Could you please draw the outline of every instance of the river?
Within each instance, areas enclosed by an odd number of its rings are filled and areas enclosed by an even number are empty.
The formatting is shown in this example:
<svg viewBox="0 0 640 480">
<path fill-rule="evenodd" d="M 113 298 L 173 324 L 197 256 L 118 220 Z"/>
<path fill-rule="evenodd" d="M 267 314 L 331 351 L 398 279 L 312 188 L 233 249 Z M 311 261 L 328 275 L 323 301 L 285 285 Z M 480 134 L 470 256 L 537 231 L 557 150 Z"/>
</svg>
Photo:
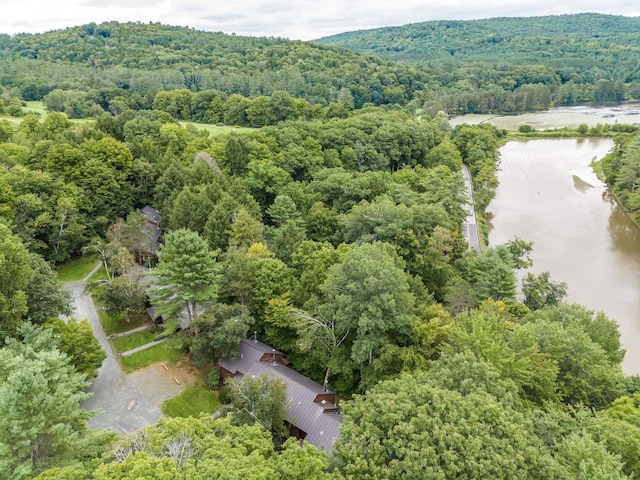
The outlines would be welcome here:
<svg viewBox="0 0 640 480">
<path fill-rule="evenodd" d="M 613 146 L 611 139 L 538 139 L 527 141 L 512 141 L 500 148 L 501 164 L 498 176 L 500 183 L 494 199 L 487 208 L 490 221 L 489 244 L 494 245 L 506 242 L 516 235 L 534 243 L 532 272 L 550 271 L 552 280 L 568 282 L 568 301 L 580 303 L 593 310 L 600 310 L 619 323 L 622 343 L 627 352 L 621 367 L 626 374 L 640 373 L 640 229 L 628 218 L 609 194 L 606 187 L 595 175 L 590 165 L 591 161 L 605 155 Z"/>
<path fill-rule="evenodd" d="M 558 129 L 566 127 L 576 128 L 581 124 L 585 124 L 591 127 L 601 124 L 623 124 L 640 123 L 640 103 L 627 102 L 614 105 L 593 107 L 587 106 L 572 106 L 556 107 L 543 111 L 509 115 L 493 114 L 471 114 L 458 116 L 451 119 L 449 123 L 453 126 L 464 123 L 472 124 L 489 123 L 499 128 L 511 130 L 517 130 L 520 125 L 529 125 L 537 130 Z"/>
</svg>

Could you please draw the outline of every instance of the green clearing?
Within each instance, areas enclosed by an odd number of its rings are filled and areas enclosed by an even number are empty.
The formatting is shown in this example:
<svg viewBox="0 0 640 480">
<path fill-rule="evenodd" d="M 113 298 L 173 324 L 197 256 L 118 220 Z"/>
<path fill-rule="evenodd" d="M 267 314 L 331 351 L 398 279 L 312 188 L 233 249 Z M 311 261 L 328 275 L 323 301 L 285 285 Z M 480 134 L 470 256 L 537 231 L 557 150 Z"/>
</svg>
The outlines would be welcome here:
<svg viewBox="0 0 640 480">
<path fill-rule="evenodd" d="M 124 314 L 115 315 L 100 309 L 98 312 L 99 319 L 106 334 L 108 335 L 126 332 L 135 328 L 142 326 L 149 318 L 146 313 L 143 312 L 129 315 L 130 320 L 127 324 L 124 320 Z M 97 306 L 101 306 L 94 291 L 92 296 L 96 305 Z"/>
<path fill-rule="evenodd" d="M 184 357 L 184 354 L 174 348 L 166 345 L 166 343 L 162 343 L 129 356 L 119 358 L 124 372 L 129 373 L 139 369 L 161 361 L 174 363 L 180 360 Z"/>
<path fill-rule="evenodd" d="M 169 417 L 188 417 L 190 416 L 197 417 L 202 413 L 211 414 L 220 409 L 222 405 L 219 400 L 217 393 L 209 390 L 203 383 L 199 382 L 195 384 L 187 386 L 185 390 L 179 395 L 164 402 L 162 409 L 163 414 Z"/>
<path fill-rule="evenodd" d="M 58 277 L 60 281 L 65 282 L 78 281 L 83 279 L 95 267 L 98 262 L 98 256 L 91 256 L 83 257 L 61 265 L 57 266 Z"/>
<path fill-rule="evenodd" d="M 44 117 L 45 116 L 47 115 L 47 111 L 42 101 L 28 101 L 26 107 L 23 107 L 23 110 L 29 113 L 33 113 L 38 114 Z"/>
<path fill-rule="evenodd" d="M 178 122 L 184 127 L 188 125 L 194 126 L 197 130 L 204 130 L 211 133 L 215 135 L 224 135 L 232 133 L 246 133 L 258 130 L 254 128 L 220 125 L 208 124 L 204 124 L 182 121 Z"/>
<path fill-rule="evenodd" d="M 155 335 L 152 331 L 152 329 L 148 329 L 143 331 L 134 333 L 120 337 L 111 339 L 111 342 L 116 352 L 125 352 L 134 348 L 144 345 L 153 341 Z"/>
</svg>

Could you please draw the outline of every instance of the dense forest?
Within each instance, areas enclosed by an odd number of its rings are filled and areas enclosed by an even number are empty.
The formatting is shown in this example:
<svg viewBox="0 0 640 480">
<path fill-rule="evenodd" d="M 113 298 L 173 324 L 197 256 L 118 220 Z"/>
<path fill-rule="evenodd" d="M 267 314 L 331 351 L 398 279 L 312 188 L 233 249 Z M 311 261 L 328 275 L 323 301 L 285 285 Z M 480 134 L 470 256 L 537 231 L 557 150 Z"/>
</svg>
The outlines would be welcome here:
<svg viewBox="0 0 640 480">
<path fill-rule="evenodd" d="M 413 98 L 413 92 L 421 88 L 428 78 L 411 66 L 337 48 L 275 38 L 259 38 L 235 36 L 156 24 L 120 23 L 113 22 L 97 25 L 93 24 L 35 35 L 0 35 L 0 85 L 18 89 L 24 100 L 40 100 L 54 89 L 89 91 L 117 90 L 121 96 L 143 104 L 147 95 L 155 96 L 158 91 L 186 88 L 192 91 L 215 89 L 227 95 L 238 94 L 245 96 L 269 95 L 278 90 L 283 90 L 293 96 L 324 105 L 337 100 L 342 90 L 350 92 L 355 107 L 359 109 L 364 103 L 383 104 L 404 103 Z"/>
<path fill-rule="evenodd" d="M 345 33 L 317 40 L 317 43 L 346 47 L 354 51 L 373 54 L 391 60 L 406 61 L 418 66 L 432 77 L 422 100 L 431 108 L 442 108 L 452 113 L 480 113 L 492 111 L 513 111 L 530 110 L 552 105 L 575 105 L 590 102 L 612 102 L 638 97 L 640 82 L 639 67 L 636 61 L 639 47 L 636 40 L 640 29 L 640 18 L 595 14 L 579 14 L 524 18 L 497 18 L 467 21 L 435 21 Z"/>
<path fill-rule="evenodd" d="M 639 134 L 621 136 L 616 139 L 616 146 L 613 151 L 599 162 L 599 167 L 603 173 L 604 179 L 617 199 L 625 210 L 636 223 L 640 223 L 640 189 L 636 190 L 640 179 L 640 138 Z"/>
<path fill-rule="evenodd" d="M 81 26 L 49 34 L 1 37 L 5 113 L 24 116 L 0 121 L 0 399 L 0 475 L 12 479 L 186 479 L 495 478 L 622 479 L 640 476 L 640 381 L 623 375 L 620 364 L 625 354 L 615 320 L 564 300 L 567 285 L 552 280 L 547 272 L 516 276 L 531 265 L 532 244 L 519 238 L 475 251 L 463 237 L 467 198 L 462 165 L 473 175 L 474 201 L 481 219 L 497 185 L 498 147 L 509 133 L 486 124 L 451 128 L 445 115 L 416 115 L 406 105 L 419 89 L 420 68 L 374 59 L 338 49 L 276 39 L 250 39 L 156 25 L 110 24 Z M 344 421 L 332 453 L 285 437 L 281 412 L 287 394 L 247 378 L 241 383 L 253 391 L 222 385 L 220 396 L 228 406 L 215 417 L 168 418 L 125 436 L 87 428 L 87 420 L 97 413 L 79 408 L 104 356 L 87 322 L 57 319 L 70 313 L 69 300 L 52 267 L 91 253 L 105 266 L 96 299 L 121 323 L 145 307 L 146 295 L 165 320 L 156 336 L 205 373 L 251 333 L 288 355 L 292 367 L 338 393 Z M 160 210 L 163 236 L 149 289 L 135 261 L 152 256 L 143 234 L 148 223 L 138 210 L 147 204 Z M 634 155 L 635 136 L 620 133 L 618 151 L 604 170 L 634 202 L 636 178 L 623 163 Z M 235 124 L 258 127 L 213 134 L 177 120 Z M 279 83 L 260 83 L 281 76 L 285 61 L 304 88 L 296 92 Z M 43 98 L 47 115 L 24 114 L 22 101 Z M 244 406 L 249 395 L 282 399 L 250 409 Z M 245 91 L 217 82 L 244 78 Z M 208 385 L 217 390 L 221 385 L 215 374 Z M 69 116 L 94 118 L 73 122 Z"/>
</svg>

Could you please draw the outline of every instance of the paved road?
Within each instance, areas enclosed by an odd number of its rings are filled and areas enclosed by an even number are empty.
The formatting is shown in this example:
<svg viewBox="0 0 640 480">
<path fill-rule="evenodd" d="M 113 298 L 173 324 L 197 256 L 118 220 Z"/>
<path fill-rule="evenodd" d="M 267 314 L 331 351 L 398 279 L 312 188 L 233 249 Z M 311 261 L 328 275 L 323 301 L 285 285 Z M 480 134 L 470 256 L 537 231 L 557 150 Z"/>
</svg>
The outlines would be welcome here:
<svg viewBox="0 0 640 480">
<path fill-rule="evenodd" d="M 74 316 L 79 319 L 87 318 L 94 330 L 95 335 L 103 349 L 107 352 L 107 357 L 88 390 L 94 395 L 82 403 L 82 408 L 102 410 L 101 414 L 90 419 L 88 423 L 90 428 L 111 430 L 120 433 L 126 433 L 156 423 L 162 415 L 160 407 L 163 401 L 174 396 L 182 390 L 181 386 L 177 386 L 169 374 L 141 371 L 127 375 L 121 369 L 116 359 L 100 322 L 91 297 L 84 292 L 85 280 L 92 275 L 90 273 L 83 281 L 65 283 L 65 287 L 71 291 L 75 310 Z"/>
<path fill-rule="evenodd" d="M 465 238 L 471 247 L 479 251 L 481 250 L 480 245 L 475 210 L 474 206 L 472 182 L 471 175 L 467 167 L 464 164 L 462 168 L 464 173 L 467 193 L 467 202 L 464 206 L 467 213 L 467 218 L 463 225 L 463 231 Z"/>
</svg>

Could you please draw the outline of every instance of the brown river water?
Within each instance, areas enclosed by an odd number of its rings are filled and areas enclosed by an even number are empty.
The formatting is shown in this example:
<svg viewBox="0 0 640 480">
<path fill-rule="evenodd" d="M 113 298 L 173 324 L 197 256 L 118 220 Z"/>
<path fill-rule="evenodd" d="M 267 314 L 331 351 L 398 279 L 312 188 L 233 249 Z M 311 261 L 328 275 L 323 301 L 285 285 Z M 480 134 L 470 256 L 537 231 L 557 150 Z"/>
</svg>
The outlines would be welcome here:
<svg viewBox="0 0 640 480">
<path fill-rule="evenodd" d="M 609 139 L 537 139 L 526 141 L 512 141 L 500 148 L 501 162 L 498 176 L 500 182 L 495 198 L 487 208 L 491 227 L 489 237 L 490 246 L 503 243 L 516 236 L 534 242 L 532 257 L 534 263 L 531 272 L 550 271 L 552 280 L 565 282 L 569 285 L 567 301 L 580 303 L 593 310 L 600 310 L 619 323 L 622 343 L 627 352 L 622 366 L 626 374 L 640 373 L 640 230 L 621 209 L 589 166 L 594 159 L 599 159 L 612 149 L 614 143 Z"/>
</svg>

